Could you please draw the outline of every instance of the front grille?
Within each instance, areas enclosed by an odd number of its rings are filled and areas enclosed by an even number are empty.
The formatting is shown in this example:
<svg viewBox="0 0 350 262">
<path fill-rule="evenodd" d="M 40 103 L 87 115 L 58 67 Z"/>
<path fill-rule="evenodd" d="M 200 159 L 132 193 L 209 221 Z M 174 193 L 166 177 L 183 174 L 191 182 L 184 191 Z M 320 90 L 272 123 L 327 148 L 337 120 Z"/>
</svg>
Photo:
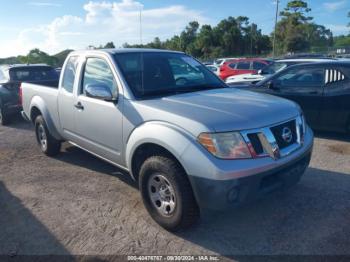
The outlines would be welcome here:
<svg viewBox="0 0 350 262">
<path fill-rule="evenodd" d="M 287 122 L 271 128 L 271 131 L 273 134 L 280 149 L 283 149 L 297 142 L 296 122 L 297 121 L 294 120 Z M 289 129 L 291 132 L 292 137 L 290 141 L 288 141 L 284 138 L 283 137 L 283 131 L 285 128 Z"/>
<path fill-rule="evenodd" d="M 247 135 L 256 154 L 258 155 L 262 155 L 264 153 L 264 149 L 259 138 L 257 133 L 252 133 Z"/>
<path fill-rule="evenodd" d="M 302 146 L 303 142 L 303 121 L 301 117 L 298 117 L 294 119 L 284 123 L 273 126 L 249 130 L 245 131 L 241 131 L 241 135 L 242 135 L 252 153 L 252 157 L 255 158 L 265 157 L 269 156 L 275 160 L 286 156 L 297 150 Z"/>
</svg>

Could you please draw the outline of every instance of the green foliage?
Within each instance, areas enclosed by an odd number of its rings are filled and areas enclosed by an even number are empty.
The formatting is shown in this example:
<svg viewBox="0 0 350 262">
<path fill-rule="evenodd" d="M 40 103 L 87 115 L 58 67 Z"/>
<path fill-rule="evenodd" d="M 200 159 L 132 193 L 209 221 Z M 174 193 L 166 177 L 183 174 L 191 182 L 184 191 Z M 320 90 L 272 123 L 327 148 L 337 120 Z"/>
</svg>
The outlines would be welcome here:
<svg viewBox="0 0 350 262">
<path fill-rule="evenodd" d="M 34 49 L 30 51 L 27 56 L 20 56 L 19 59 L 21 62 L 22 63 L 35 64 L 40 63 L 44 63 L 49 65 L 54 66 L 58 63 L 58 59 L 56 57 L 48 55 L 48 54 L 38 49 Z"/>
<path fill-rule="evenodd" d="M 312 10 L 308 6 L 307 2 L 299 0 L 295 1 L 290 1 L 284 11 L 280 12 L 281 19 L 276 26 L 276 45 L 277 53 L 282 54 L 293 52 L 298 52 L 309 51 L 315 49 L 317 50 L 326 48 L 332 46 L 333 42 L 333 36 L 330 30 L 321 25 L 318 25 L 312 22 L 313 18 L 306 15 Z"/>
<path fill-rule="evenodd" d="M 199 58 L 206 59 L 214 58 L 222 56 L 233 56 L 256 55 L 260 55 L 264 53 L 269 53 L 271 49 L 271 45 L 269 36 L 263 35 L 260 29 L 258 29 L 256 24 L 249 24 L 249 18 L 240 16 L 236 18 L 230 17 L 221 21 L 217 26 L 213 27 L 209 25 L 204 25 L 200 27 L 198 22 L 194 21 L 189 23 L 181 33 L 163 42 L 159 38 L 155 38 L 153 42 L 143 45 L 134 45 L 124 44 L 123 47 L 133 47 L 158 48 L 176 50 L 185 52 Z"/>
<path fill-rule="evenodd" d="M 18 57 L 11 57 L 7 58 L 4 58 L 0 59 L 0 65 L 3 64 L 17 64 L 21 63 Z"/>
<path fill-rule="evenodd" d="M 340 36 L 334 37 L 334 47 L 339 48 L 339 47 L 343 47 L 350 46 L 350 35 L 346 36 L 342 35 Z"/>
<path fill-rule="evenodd" d="M 57 54 L 56 54 L 53 56 L 57 59 L 57 63 L 54 65 L 57 67 L 62 67 L 66 58 L 70 52 L 74 51 L 73 50 L 67 49 L 63 51 L 62 51 Z"/>
<path fill-rule="evenodd" d="M 37 64 L 37 63 L 50 65 L 54 67 L 61 67 L 63 64 L 67 56 L 72 50 L 65 50 L 55 55 L 51 56 L 44 52 L 38 49 L 33 49 L 25 56 L 9 57 L 11 58 L 0 59 L 0 64 Z"/>
<path fill-rule="evenodd" d="M 115 46 L 113 42 L 108 42 L 104 45 L 99 45 L 98 47 L 91 45 L 88 46 L 88 49 L 96 49 L 94 50 L 101 49 L 106 49 L 115 48 Z"/>
</svg>

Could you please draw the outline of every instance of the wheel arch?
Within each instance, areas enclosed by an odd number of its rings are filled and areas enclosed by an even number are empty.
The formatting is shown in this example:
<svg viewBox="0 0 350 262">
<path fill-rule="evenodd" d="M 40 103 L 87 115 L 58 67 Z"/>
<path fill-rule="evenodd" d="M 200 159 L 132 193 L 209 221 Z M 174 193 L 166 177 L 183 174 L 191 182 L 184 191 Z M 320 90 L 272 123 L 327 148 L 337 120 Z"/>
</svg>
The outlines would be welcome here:
<svg viewBox="0 0 350 262">
<path fill-rule="evenodd" d="M 176 161 L 184 170 L 187 174 L 187 169 L 182 160 L 181 161 L 181 156 L 191 141 L 190 135 L 185 132 L 181 128 L 165 123 L 154 122 L 152 123 L 147 123 L 135 129 L 130 136 L 127 143 L 125 152 L 127 157 L 126 162 L 128 168 L 133 178 L 136 180 L 138 179 L 138 171 L 144 161 L 149 157 L 153 155 L 164 155 L 169 157 Z"/>
<path fill-rule="evenodd" d="M 32 99 L 32 101 L 30 107 L 30 120 L 35 124 L 35 120 L 38 115 L 42 115 L 46 123 L 48 129 L 50 133 L 55 139 L 59 140 L 63 140 L 63 139 L 57 130 L 48 110 L 45 101 L 41 98 L 37 96 Z"/>
</svg>

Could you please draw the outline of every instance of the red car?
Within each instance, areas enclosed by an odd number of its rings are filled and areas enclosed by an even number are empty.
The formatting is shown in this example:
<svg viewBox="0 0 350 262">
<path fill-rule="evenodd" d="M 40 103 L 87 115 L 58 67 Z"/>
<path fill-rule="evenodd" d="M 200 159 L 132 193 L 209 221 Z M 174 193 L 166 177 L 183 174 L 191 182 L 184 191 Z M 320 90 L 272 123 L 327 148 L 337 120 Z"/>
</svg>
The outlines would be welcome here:
<svg viewBox="0 0 350 262">
<path fill-rule="evenodd" d="M 238 59 L 232 60 L 226 62 L 220 67 L 220 71 L 219 75 L 221 79 L 225 80 L 227 78 L 231 76 L 243 74 L 255 74 L 266 66 L 269 65 L 270 61 L 265 59 L 255 58 L 246 58 L 242 59 Z"/>
</svg>

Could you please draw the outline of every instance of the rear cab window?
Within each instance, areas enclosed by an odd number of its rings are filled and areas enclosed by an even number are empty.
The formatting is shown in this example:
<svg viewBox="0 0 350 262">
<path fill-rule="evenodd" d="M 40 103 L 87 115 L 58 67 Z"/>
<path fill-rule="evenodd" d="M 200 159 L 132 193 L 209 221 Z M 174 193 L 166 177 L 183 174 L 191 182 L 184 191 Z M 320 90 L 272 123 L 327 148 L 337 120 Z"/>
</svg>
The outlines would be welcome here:
<svg viewBox="0 0 350 262">
<path fill-rule="evenodd" d="M 78 56 L 71 56 L 67 62 L 63 74 L 62 84 L 62 88 L 68 92 L 71 93 L 73 92 L 75 78 L 78 65 Z"/>
</svg>

